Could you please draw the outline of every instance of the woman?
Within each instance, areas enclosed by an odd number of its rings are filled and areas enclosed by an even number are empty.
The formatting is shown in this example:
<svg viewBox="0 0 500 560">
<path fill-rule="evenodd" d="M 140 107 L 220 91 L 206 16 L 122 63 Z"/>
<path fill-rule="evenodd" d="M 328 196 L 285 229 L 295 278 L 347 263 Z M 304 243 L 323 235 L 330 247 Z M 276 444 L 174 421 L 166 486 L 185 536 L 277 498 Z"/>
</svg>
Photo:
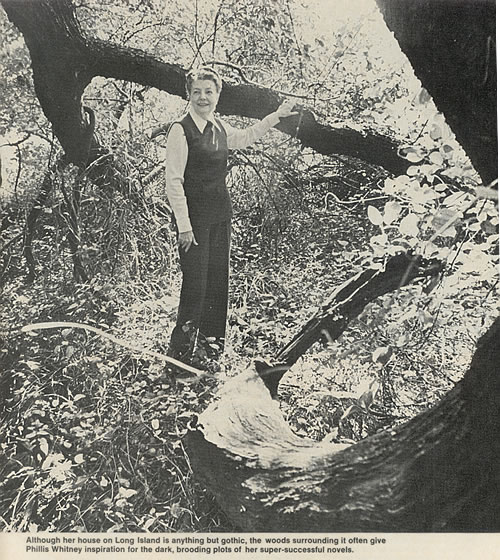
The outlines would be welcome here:
<svg viewBox="0 0 500 560">
<path fill-rule="evenodd" d="M 176 326 L 172 333 L 169 354 L 186 362 L 191 360 L 195 342 L 214 337 L 223 349 L 227 315 L 230 230 L 232 211 L 230 198 L 226 185 L 228 149 L 243 148 L 257 140 L 281 119 L 297 113 L 292 112 L 293 103 L 289 101 L 282 104 L 279 109 L 254 125 L 245 129 L 235 129 L 214 116 L 222 85 L 221 77 L 212 68 L 204 67 L 192 71 L 187 75 L 186 86 L 189 102 L 189 111 L 171 126 L 166 143 L 166 192 L 176 220 L 181 267 L 183 278 Z"/>
</svg>

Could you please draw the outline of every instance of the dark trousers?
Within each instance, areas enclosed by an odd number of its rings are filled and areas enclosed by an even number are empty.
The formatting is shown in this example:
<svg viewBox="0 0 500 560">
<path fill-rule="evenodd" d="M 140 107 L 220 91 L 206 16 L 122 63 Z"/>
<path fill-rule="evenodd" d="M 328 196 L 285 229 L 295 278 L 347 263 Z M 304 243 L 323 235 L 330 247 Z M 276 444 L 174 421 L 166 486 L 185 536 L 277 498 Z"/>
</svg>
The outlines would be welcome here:
<svg viewBox="0 0 500 560">
<path fill-rule="evenodd" d="M 182 326 L 189 322 L 205 337 L 225 338 L 228 300 L 229 255 L 231 226 L 229 221 L 200 227 L 193 227 L 193 232 L 198 245 L 193 244 L 187 252 L 180 248 L 180 261 L 183 278 L 176 326 L 172 334 L 170 347 L 173 352 L 183 352 L 189 345 L 189 338 Z"/>
</svg>

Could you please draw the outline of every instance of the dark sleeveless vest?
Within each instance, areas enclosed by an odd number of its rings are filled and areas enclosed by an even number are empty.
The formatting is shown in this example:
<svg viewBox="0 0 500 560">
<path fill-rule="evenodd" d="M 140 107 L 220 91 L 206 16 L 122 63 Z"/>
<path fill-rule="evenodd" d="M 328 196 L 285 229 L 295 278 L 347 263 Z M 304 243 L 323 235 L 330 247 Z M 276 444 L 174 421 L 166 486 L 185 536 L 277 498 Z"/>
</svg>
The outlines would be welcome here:
<svg viewBox="0 0 500 560">
<path fill-rule="evenodd" d="M 191 222 L 194 227 L 212 224 L 230 220 L 232 213 L 231 201 L 226 185 L 228 150 L 227 145 L 227 135 L 220 121 L 216 121 L 219 128 L 214 127 L 208 133 L 207 128 L 202 134 L 189 114 L 179 121 L 183 127 L 188 146 L 188 157 L 184 175 L 184 188 Z"/>
</svg>

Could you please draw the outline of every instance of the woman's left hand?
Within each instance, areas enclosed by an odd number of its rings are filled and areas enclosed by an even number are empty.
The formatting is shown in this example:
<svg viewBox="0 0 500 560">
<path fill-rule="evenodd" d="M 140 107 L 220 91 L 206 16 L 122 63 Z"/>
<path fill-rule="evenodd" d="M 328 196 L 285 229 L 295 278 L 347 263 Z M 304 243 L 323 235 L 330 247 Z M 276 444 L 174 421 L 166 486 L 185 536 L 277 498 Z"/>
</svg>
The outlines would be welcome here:
<svg viewBox="0 0 500 560">
<path fill-rule="evenodd" d="M 295 103 L 293 100 L 285 100 L 279 107 L 276 112 L 276 113 L 280 118 L 284 118 L 298 114 L 298 112 L 293 110 Z"/>
</svg>

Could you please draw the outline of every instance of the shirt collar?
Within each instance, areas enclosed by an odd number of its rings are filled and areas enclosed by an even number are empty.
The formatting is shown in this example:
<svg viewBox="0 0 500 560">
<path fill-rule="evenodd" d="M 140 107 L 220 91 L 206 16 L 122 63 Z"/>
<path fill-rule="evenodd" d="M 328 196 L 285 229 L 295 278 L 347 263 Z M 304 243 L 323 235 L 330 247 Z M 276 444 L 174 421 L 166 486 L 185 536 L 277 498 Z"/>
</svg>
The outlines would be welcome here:
<svg viewBox="0 0 500 560">
<path fill-rule="evenodd" d="M 212 122 L 213 126 L 219 130 L 220 130 L 215 120 L 215 117 L 213 113 L 208 117 L 208 119 L 206 120 L 197 115 L 194 109 L 190 108 L 189 113 L 195 124 L 202 134 L 204 130 L 206 125 L 207 120 L 209 121 Z"/>
</svg>

